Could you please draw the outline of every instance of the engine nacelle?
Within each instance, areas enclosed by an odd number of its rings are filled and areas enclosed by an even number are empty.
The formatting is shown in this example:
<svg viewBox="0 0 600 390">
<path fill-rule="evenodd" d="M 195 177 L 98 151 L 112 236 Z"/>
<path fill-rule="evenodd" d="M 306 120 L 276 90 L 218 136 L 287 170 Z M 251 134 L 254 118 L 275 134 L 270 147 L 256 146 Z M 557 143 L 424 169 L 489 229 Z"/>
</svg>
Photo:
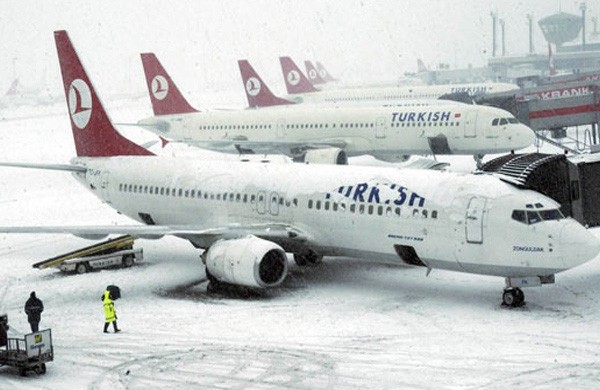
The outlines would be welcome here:
<svg viewBox="0 0 600 390">
<path fill-rule="evenodd" d="M 287 275 L 288 266 L 286 253 L 279 245 L 255 236 L 248 236 L 240 239 L 220 240 L 212 244 L 208 250 L 205 259 L 208 272 L 218 280 L 223 282 L 250 287 L 258 287 L 262 288 L 278 286 Z"/>
<path fill-rule="evenodd" d="M 322 149 L 311 149 L 306 151 L 303 161 L 307 163 L 324 164 L 347 165 L 348 161 L 345 151 L 339 148 L 326 148 Z"/>
</svg>

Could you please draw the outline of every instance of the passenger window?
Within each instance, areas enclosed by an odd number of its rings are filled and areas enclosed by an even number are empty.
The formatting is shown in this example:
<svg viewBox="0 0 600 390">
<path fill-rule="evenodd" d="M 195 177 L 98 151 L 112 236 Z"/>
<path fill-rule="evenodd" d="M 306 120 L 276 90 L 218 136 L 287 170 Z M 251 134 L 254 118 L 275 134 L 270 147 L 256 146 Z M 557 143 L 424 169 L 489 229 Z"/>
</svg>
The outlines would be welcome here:
<svg viewBox="0 0 600 390">
<path fill-rule="evenodd" d="M 308 208 L 311 209 L 313 208 L 313 200 L 309 200 L 308 203 Z"/>
<path fill-rule="evenodd" d="M 379 216 L 383 215 L 383 206 L 378 206 L 378 208 L 377 212 Z"/>
<path fill-rule="evenodd" d="M 398 216 L 402 215 L 401 214 L 401 209 L 400 207 L 396 207 L 395 210 L 395 214 Z"/>
<path fill-rule="evenodd" d="M 335 201 L 332 205 L 332 209 L 333 211 L 337 211 L 338 209 L 338 203 L 335 203 Z"/>
<path fill-rule="evenodd" d="M 498 117 L 497 119 L 496 117 L 492 122 L 492 126 L 497 126 L 499 121 Z"/>
<path fill-rule="evenodd" d="M 320 201 L 316 201 L 316 209 L 319 210 L 321 209 L 321 201 L 319 200 Z"/>
<path fill-rule="evenodd" d="M 329 201 L 325 201 L 324 204 L 324 210 L 329 210 L 330 203 Z"/>
<path fill-rule="evenodd" d="M 350 212 L 354 213 L 356 209 L 356 204 L 351 204 L 350 207 Z"/>
<path fill-rule="evenodd" d="M 429 217 L 428 216 L 428 212 L 427 210 L 423 210 L 422 212 L 422 216 L 425 218 Z"/>
<path fill-rule="evenodd" d="M 432 210 L 431 217 L 433 219 L 437 219 L 437 214 L 438 214 L 436 210 L 434 210 L 433 212 Z"/>
<path fill-rule="evenodd" d="M 368 214 L 371 215 L 372 215 L 374 210 L 374 206 L 373 205 L 369 205 L 368 208 Z"/>
</svg>

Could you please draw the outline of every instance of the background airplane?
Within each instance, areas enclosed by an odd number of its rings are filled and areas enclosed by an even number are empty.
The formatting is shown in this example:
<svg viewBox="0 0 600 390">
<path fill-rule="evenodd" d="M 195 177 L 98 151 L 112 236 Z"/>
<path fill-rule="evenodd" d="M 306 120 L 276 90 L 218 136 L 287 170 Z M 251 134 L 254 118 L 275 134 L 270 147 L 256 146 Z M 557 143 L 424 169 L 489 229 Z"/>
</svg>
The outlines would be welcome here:
<svg viewBox="0 0 600 390">
<path fill-rule="evenodd" d="M 368 154 L 384 161 L 404 161 L 410 154 L 457 154 L 480 155 L 520 149 L 532 144 L 534 135 L 530 129 L 519 123 L 509 112 L 491 107 L 454 103 L 428 107 L 342 106 L 333 108 L 308 105 L 296 105 L 275 109 L 215 111 L 198 112 L 191 107 L 155 56 L 146 54 L 141 57 L 155 116 L 138 121 L 139 125 L 165 138 L 213 150 L 231 153 L 282 153 L 300 161 L 319 163 L 346 163 L 348 156 Z M 240 61 L 241 77 L 248 76 L 244 83 L 250 106 L 264 98 L 282 105 L 288 103 L 273 95 L 262 80 L 245 61 Z M 158 96 L 154 87 L 158 78 L 169 85 L 161 87 L 168 93 Z M 501 126 L 494 119 L 505 118 L 507 123 Z"/>
</svg>

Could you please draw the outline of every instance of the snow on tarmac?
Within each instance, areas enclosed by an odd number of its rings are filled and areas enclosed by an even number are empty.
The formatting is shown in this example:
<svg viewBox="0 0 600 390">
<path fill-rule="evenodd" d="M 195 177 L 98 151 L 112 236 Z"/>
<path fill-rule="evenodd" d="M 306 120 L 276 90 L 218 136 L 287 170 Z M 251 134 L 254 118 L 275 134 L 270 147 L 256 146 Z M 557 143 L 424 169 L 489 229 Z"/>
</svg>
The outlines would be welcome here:
<svg viewBox="0 0 600 390">
<path fill-rule="evenodd" d="M 21 377 L 13 368 L 0 367 L 0 389 L 53 389 L 76 388 L 105 389 L 187 388 L 278 389 L 351 388 L 414 389 L 597 388 L 600 381 L 600 262 L 599 258 L 556 276 L 556 284 L 525 290 L 527 306 L 515 310 L 500 307 L 503 279 L 434 270 L 428 278 L 423 269 L 402 267 L 345 258 L 327 258 L 320 266 L 300 268 L 290 261 L 290 274 L 281 287 L 248 296 L 208 295 L 198 251 L 185 241 L 170 237 L 155 241 L 137 240 L 136 245 L 144 248 L 145 260 L 137 267 L 67 276 L 56 270 L 33 270 L 32 263 L 91 243 L 85 240 L 65 235 L 4 235 L 0 236 L 0 311 L 9 314 L 9 337 L 22 337 L 29 329 L 22 306 L 33 289 L 45 304 L 41 327 L 51 327 L 56 354 L 45 375 Z M 0 168 L 0 225 L 57 225 L 131 223 L 128 219 L 101 203 L 67 173 Z M 0 160 L 21 161 L 67 162 L 74 152 L 66 109 L 60 105 L 32 110 L 37 114 L 30 118 L 4 111 L 0 126 Z M 103 334 L 102 292 L 109 283 L 121 286 L 123 298 L 115 302 L 122 334 Z M 111 116 L 140 118 L 147 101 L 141 101 L 128 110 L 111 110 Z"/>
</svg>

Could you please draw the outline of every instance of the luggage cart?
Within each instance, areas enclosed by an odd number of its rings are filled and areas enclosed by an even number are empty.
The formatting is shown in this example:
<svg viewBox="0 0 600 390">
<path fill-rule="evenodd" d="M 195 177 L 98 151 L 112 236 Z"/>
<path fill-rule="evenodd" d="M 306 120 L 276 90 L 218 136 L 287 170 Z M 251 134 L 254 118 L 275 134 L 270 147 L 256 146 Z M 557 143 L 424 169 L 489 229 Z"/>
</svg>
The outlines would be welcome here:
<svg viewBox="0 0 600 390">
<path fill-rule="evenodd" d="M 40 375 L 46 373 L 46 363 L 53 361 L 53 350 L 51 329 L 46 329 L 41 331 L 32 333 L 25 335 L 23 339 L 15 338 L 4 338 L 5 345 L 0 345 L 0 367 L 4 365 L 17 368 L 21 376 L 26 376 L 28 371 L 33 371 Z M 5 333 L 7 328 L 7 315 L 1 315 L 0 319 L 6 327 L 4 330 Z"/>
</svg>

